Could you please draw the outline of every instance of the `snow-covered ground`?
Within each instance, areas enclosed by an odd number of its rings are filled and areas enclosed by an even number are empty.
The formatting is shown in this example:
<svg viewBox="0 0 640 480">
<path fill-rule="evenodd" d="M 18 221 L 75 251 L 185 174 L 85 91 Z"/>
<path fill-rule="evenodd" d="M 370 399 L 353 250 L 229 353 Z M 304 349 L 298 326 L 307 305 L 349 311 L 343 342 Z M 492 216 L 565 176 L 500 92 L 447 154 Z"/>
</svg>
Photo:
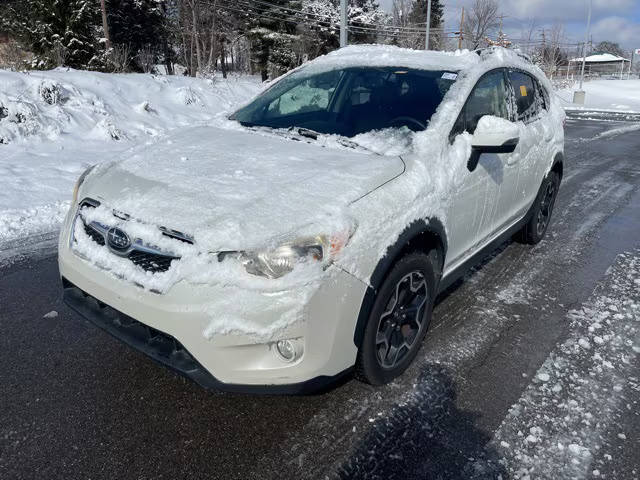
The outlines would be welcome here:
<svg viewBox="0 0 640 480">
<path fill-rule="evenodd" d="M 608 110 L 622 112 L 640 112 L 640 79 L 631 79 L 629 80 L 592 80 L 583 84 L 583 88 L 586 93 L 585 105 L 573 104 L 573 92 L 579 88 L 577 82 L 573 87 L 560 90 L 556 93 L 562 98 L 565 108 L 571 110 Z"/>
<path fill-rule="evenodd" d="M 620 255 L 595 293 L 590 302 L 570 312 L 568 318 L 571 330 L 568 339 L 550 354 L 521 398 L 511 409 L 496 434 L 494 442 L 501 453 L 510 478 L 518 479 L 547 478 L 581 478 L 598 477 L 617 452 L 607 444 L 607 438 L 614 437 L 624 442 L 630 433 L 619 420 L 621 410 L 638 408 L 627 399 L 629 392 L 639 388 L 635 359 L 640 351 L 640 278 L 640 250 Z"/>
<path fill-rule="evenodd" d="M 133 74 L 118 75 L 58 69 L 46 72 L 19 73 L 0 70 L 0 246 L 33 235 L 57 230 L 68 207 L 74 183 L 83 170 L 90 165 L 115 158 L 128 149 L 159 141 L 171 130 L 181 127 L 208 123 L 251 97 L 261 88 L 259 80 L 253 77 L 230 77 L 227 81 L 220 78 L 205 80 L 186 77 Z"/>
</svg>

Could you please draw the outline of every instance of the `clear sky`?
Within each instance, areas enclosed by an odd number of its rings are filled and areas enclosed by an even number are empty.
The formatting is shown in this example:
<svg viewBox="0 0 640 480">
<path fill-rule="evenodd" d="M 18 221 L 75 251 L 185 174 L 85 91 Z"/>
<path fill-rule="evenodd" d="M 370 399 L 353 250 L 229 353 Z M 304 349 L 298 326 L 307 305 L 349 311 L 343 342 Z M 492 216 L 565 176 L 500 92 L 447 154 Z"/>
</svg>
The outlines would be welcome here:
<svg viewBox="0 0 640 480">
<path fill-rule="evenodd" d="M 509 17 L 504 19 L 505 31 L 511 38 L 521 38 L 535 19 L 536 36 L 540 36 L 539 29 L 548 28 L 555 22 L 564 24 L 567 42 L 583 42 L 586 26 L 588 0 L 498 0 L 501 12 Z M 640 49 L 640 0 L 593 0 L 592 34 L 594 43 L 604 40 L 608 40 L 619 43 L 625 49 Z M 461 6 L 469 7 L 474 0 L 443 0 L 445 11 L 445 26 L 447 30 L 456 29 L 460 18 Z M 393 0 L 379 0 L 382 7 L 390 11 Z"/>
</svg>

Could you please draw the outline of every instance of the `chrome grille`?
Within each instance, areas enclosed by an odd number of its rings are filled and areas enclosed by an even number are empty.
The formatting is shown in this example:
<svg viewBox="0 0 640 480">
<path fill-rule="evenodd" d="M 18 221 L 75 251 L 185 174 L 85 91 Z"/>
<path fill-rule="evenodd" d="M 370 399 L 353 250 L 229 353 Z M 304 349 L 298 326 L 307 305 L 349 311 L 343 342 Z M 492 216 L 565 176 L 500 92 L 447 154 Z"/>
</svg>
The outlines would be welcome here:
<svg viewBox="0 0 640 480">
<path fill-rule="evenodd" d="M 181 258 L 168 252 L 164 252 L 153 246 L 145 245 L 140 239 L 136 239 L 126 251 L 114 251 L 111 247 L 110 249 L 114 254 L 128 259 L 141 268 L 152 273 L 165 272 L 170 268 L 172 262 Z M 79 213 L 76 218 L 82 221 L 85 233 L 97 244 L 101 246 L 108 246 L 106 240 L 110 227 L 97 222 L 86 223 Z M 168 229 L 164 227 L 159 227 L 163 235 L 182 242 L 193 244 L 192 238 L 178 231 Z M 100 203 L 91 199 L 85 199 L 80 204 L 80 208 L 87 207 L 97 207 Z M 116 215 L 114 211 L 114 215 L 121 219 L 123 214 Z"/>
<path fill-rule="evenodd" d="M 96 243 L 102 246 L 106 245 L 105 244 L 105 239 L 102 233 L 99 232 L 88 225 L 83 221 L 84 229 L 86 234 Z"/>
</svg>

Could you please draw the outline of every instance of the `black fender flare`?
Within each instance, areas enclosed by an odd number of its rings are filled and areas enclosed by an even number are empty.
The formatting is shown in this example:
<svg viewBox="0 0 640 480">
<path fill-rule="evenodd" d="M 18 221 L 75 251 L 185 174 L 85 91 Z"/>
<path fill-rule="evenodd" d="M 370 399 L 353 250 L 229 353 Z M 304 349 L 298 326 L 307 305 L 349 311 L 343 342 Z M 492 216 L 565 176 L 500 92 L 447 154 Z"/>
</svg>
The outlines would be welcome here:
<svg viewBox="0 0 640 480">
<path fill-rule="evenodd" d="M 560 178 L 561 181 L 563 176 L 564 160 L 564 154 L 561 152 L 557 152 L 555 156 L 554 157 L 552 165 L 550 171 L 555 171 L 559 174 Z"/>
<path fill-rule="evenodd" d="M 376 294 L 393 265 L 404 253 L 413 248 L 419 247 L 416 243 L 417 239 L 432 242 L 437 242 L 436 246 L 440 251 L 442 257 L 440 261 L 443 265 L 447 249 L 447 240 L 446 233 L 443 223 L 435 217 L 413 221 L 402 233 L 394 243 L 389 246 L 385 254 L 379 261 L 372 274 L 361 305 L 354 332 L 354 343 L 359 349 L 370 312 L 375 300 Z"/>
</svg>

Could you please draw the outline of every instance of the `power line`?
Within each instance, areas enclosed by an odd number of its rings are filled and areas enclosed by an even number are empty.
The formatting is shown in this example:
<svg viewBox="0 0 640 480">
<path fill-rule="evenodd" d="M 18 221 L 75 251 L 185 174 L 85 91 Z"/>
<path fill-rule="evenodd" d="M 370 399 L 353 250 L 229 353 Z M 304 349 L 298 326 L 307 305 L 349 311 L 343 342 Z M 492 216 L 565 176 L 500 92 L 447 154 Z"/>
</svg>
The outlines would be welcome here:
<svg viewBox="0 0 640 480">
<path fill-rule="evenodd" d="M 246 0 L 235 1 L 230 5 L 231 0 L 220 0 L 214 4 L 209 0 L 199 0 L 200 4 L 211 6 L 218 9 L 240 13 L 246 15 L 250 13 L 259 18 L 274 21 L 279 21 L 298 25 L 305 20 L 307 24 L 311 23 L 324 28 L 339 28 L 339 23 L 330 18 L 309 12 L 282 7 L 258 0 L 254 0 L 250 3 Z M 353 24 L 348 25 L 348 29 L 359 31 L 363 33 L 370 32 L 374 32 L 382 36 L 409 35 L 413 34 L 424 35 L 424 31 L 418 28 L 376 24 L 368 24 L 361 25 Z M 267 11 L 258 9 L 253 3 L 258 3 L 262 5 L 269 5 L 276 10 Z M 447 32 L 442 28 L 433 28 L 441 33 L 447 34 L 452 32 Z M 297 14 L 289 14 L 277 11 L 278 9 L 291 11 Z M 323 19 L 318 19 L 300 18 L 309 16 Z M 244 7 L 249 10 L 244 10 L 237 7 Z"/>
</svg>

